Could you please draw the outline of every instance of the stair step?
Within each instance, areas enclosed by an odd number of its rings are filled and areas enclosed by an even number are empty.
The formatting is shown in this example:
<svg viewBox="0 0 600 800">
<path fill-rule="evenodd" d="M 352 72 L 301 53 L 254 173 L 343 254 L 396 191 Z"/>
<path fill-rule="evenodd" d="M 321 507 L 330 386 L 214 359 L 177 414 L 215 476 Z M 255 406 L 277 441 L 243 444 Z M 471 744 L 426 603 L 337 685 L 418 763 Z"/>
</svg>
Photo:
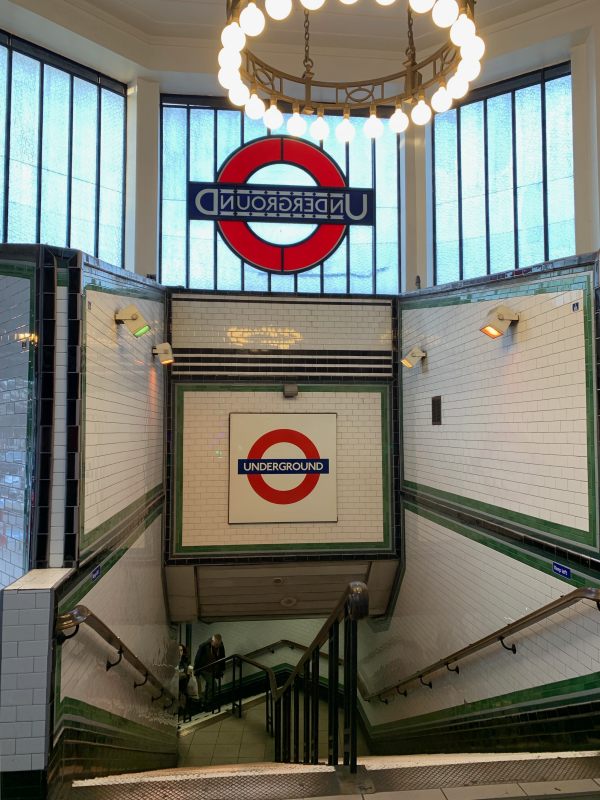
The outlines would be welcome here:
<svg viewBox="0 0 600 800">
<path fill-rule="evenodd" d="M 294 800 L 309 798 L 350 798 L 370 800 L 472 800 L 495 797 L 543 797 L 560 794 L 564 797 L 600 798 L 600 751 L 570 753 L 464 754 L 391 757 L 366 757 L 361 760 L 357 775 L 350 775 L 347 768 L 316 765 L 262 763 L 172 769 L 112 776 L 73 782 L 74 797 L 78 800 Z"/>
</svg>

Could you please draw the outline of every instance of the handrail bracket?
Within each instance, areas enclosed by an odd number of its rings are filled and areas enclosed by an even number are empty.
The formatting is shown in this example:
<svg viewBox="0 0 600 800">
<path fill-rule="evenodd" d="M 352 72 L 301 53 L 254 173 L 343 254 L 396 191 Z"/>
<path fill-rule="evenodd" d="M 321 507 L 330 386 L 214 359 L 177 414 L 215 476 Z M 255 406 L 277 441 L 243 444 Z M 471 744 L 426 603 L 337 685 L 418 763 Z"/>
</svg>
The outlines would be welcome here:
<svg viewBox="0 0 600 800">
<path fill-rule="evenodd" d="M 504 643 L 504 637 L 500 636 L 499 640 L 503 648 L 513 653 L 514 654 L 516 654 L 517 650 L 515 643 L 509 646 Z"/>
<path fill-rule="evenodd" d="M 108 671 L 112 668 L 118 665 L 121 661 L 123 657 L 123 648 L 119 646 L 118 652 L 117 650 L 118 658 L 115 662 L 111 662 L 111 661 L 107 659 L 106 666 L 106 671 Z"/>
<path fill-rule="evenodd" d="M 448 671 L 453 672 L 457 674 L 460 672 L 459 666 L 457 663 L 456 667 L 450 667 L 449 663 L 446 663 L 446 667 Z"/>
<path fill-rule="evenodd" d="M 81 625 L 77 624 L 74 630 L 71 634 L 65 634 L 63 631 L 59 631 L 56 636 L 56 640 L 59 645 L 62 645 L 65 641 L 74 637 L 78 632 Z"/>
<path fill-rule="evenodd" d="M 419 675 L 419 680 L 422 685 L 427 687 L 431 689 L 433 688 L 431 680 L 430 682 L 428 682 L 424 681 L 423 676 L 424 675 Z"/>
</svg>

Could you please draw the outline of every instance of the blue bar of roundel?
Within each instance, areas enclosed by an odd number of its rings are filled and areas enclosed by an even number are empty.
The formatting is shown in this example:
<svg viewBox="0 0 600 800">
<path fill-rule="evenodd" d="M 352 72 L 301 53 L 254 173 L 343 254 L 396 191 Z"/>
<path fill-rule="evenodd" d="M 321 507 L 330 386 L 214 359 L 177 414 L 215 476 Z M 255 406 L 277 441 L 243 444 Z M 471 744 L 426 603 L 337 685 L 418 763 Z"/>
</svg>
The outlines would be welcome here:
<svg viewBox="0 0 600 800">
<path fill-rule="evenodd" d="M 238 474 L 243 475 L 261 474 L 284 475 L 319 474 L 329 474 L 329 459 L 314 459 L 299 458 L 295 459 L 238 459 Z M 281 470 L 281 464 L 321 465 L 322 469 Z M 264 465 L 265 469 L 248 469 L 253 465 Z M 266 465 L 275 465 L 277 469 L 266 469 Z"/>
</svg>

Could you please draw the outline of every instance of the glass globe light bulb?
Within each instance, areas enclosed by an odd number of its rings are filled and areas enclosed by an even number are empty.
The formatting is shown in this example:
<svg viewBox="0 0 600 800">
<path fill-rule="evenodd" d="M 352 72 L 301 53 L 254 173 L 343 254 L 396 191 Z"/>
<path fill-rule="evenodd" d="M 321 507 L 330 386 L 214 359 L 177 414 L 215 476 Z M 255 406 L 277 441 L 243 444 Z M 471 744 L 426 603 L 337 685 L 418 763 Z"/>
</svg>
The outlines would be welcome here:
<svg viewBox="0 0 600 800">
<path fill-rule="evenodd" d="M 368 137 L 374 139 L 378 138 L 382 135 L 384 128 L 382 121 L 373 112 L 364 125 L 364 134 Z"/>
<path fill-rule="evenodd" d="M 310 134 L 314 139 L 319 140 L 323 140 L 328 137 L 329 131 L 329 127 L 327 123 L 321 115 L 310 125 Z"/>
<path fill-rule="evenodd" d="M 246 37 L 237 22 L 232 22 L 223 29 L 221 36 L 221 41 L 224 48 L 241 51 L 245 47 Z"/>
<path fill-rule="evenodd" d="M 221 67 L 217 75 L 218 82 L 226 89 L 230 89 L 235 84 L 240 83 L 240 77 L 239 70 L 229 68 Z"/>
<path fill-rule="evenodd" d="M 411 117 L 414 123 L 421 126 L 426 125 L 431 120 L 432 114 L 430 106 L 422 99 L 421 99 L 412 110 Z"/>
<path fill-rule="evenodd" d="M 468 41 L 468 40 L 476 35 L 476 30 L 474 22 L 465 14 L 463 12 L 453 24 L 450 31 L 450 37 L 452 42 L 458 47 L 460 47 Z"/>
<path fill-rule="evenodd" d="M 481 65 L 479 61 L 475 60 L 461 60 L 459 63 L 456 75 L 469 82 L 475 80 L 479 75 L 481 71 Z"/>
<path fill-rule="evenodd" d="M 233 105 L 240 106 L 245 105 L 250 96 L 249 90 L 245 84 L 241 82 L 232 85 L 229 89 L 228 96 L 230 101 Z"/>
<path fill-rule="evenodd" d="M 389 119 L 389 125 L 391 130 L 395 133 L 403 133 L 409 127 L 409 117 L 401 108 L 397 108 Z"/>
<path fill-rule="evenodd" d="M 250 119 L 257 120 L 262 118 L 265 112 L 265 105 L 263 101 L 256 93 L 252 93 L 245 105 L 245 113 Z"/>
<path fill-rule="evenodd" d="M 277 130 L 283 123 L 283 116 L 280 110 L 278 109 L 276 104 L 271 104 L 265 113 L 263 119 L 264 124 L 271 130 Z"/>
<path fill-rule="evenodd" d="M 345 117 L 336 128 L 335 133 L 338 140 L 343 143 L 350 143 L 355 137 L 356 130 L 348 117 Z"/>
<path fill-rule="evenodd" d="M 224 48 L 219 51 L 218 58 L 219 66 L 225 69 L 231 69 L 238 70 L 241 65 L 242 60 L 240 51 L 227 48 Z"/>
<path fill-rule="evenodd" d="M 300 0 L 303 7 L 310 11 L 315 11 L 320 9 L 324 4 L 325 0 Z"/>
<path fill-rule="evenodd" d="M 437 0 L 432 12 L 432 17 L 435 24 L 442 28 L 450 27 L 457 19 L 459 15 L 459 7 L 456 0 Z"/>
<path fill-rule="evenodd" d="M 265 26 L 265 20 L 263 12 L 258 8 L 254 2 L 250 2 L 242 11 L 240 15 L 239 22 L 242 31 L 248 36 L 258 36 L 263 30 Z"/>
<path fill-rule="evenodd" d="M 270 17 L 275 20 L 280 21 L 288 17 L 292 9 L 292 0 L 265 0 L 265 9 Z"/>
<path fill-rule="evenodd" d="M 409 3 L 412 10 L 417 13 L 425 13 L 429 12 L 432 8 L 436 0 L 409 0 Z"/>
<path fill-rule="evenodd" d="M 340 0 L 341 3 L 347 5 L 352 5 L 356 3 L 358 1 L 356 0 Z"/>
<path fill-rule="evenodd" d="M 296 111 L 288 120 L 287 125 L 287 130 L 290 135 L 300 137 L 305 133 L 307 126 L 306 120 Z"/>
<path fill-rule="evenodd" d="M 388 6 L 394 3 L 396 1 L 394 0 L 376 0 L 377 3 L 382 6 Z"/>
<path fill-rule="evenodd" d="M 455 99 L 459 99 L 463 97 L 467 94 L 469 87 L 468 81 L 456 74 L 447 82 L 447 90 L 451 97 Z"/>
<path fill-rule="evenodd" d="M 438 113 L 443 113 L 449 110 L 452 105 L 453 99 L 445 87 L 441 86 L 433 95 L 431 99 L 431 105 L 434 111 Z"/>
<path fill-rule="evenodd" d="M 467 60 L 481 60 L 485 52 L 485 44 L 482 38 L 478 36 L 474 36 L 461 46 L 460 50 L 462 59 Z"/>
</svg>

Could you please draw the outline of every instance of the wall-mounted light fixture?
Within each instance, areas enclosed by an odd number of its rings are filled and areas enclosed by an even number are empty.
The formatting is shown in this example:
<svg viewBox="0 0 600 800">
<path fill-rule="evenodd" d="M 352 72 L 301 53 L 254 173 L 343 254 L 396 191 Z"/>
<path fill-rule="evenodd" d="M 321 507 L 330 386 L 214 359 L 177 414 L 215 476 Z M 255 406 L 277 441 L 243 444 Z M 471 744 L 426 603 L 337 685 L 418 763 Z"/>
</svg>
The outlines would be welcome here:
<svg viewBox="0 0 600 800">
<path fill-rule="evenodd" d="M 298 394 L 298 386 L 295 384 L 284 384 L 283 389 L 283 396 L 288 399 L 295 398 Z"/>
<path fill-rule="evenodd" d="M 427 355 L 419 346 L 414 346 L 401 360 L 401 364 L 408 368 L 412 368 Z"/>
<path fill-rule="evenodd" d="M 132 304 L 116 312 L 114 317 L 117 324 L 125 324 L 130 332 L 137 338 L 142 336 L 150 331 L 150 326 L 136 306 Z"/>
<path fill-rule="evenodd" d="M 519 320 L 519 314 L 513 311 L 508 307 L 504 305 L 500 305 L 489 312 L 485 319 L 484 323 L 480 329 L 481 332 L 494 339 L 503 335 L 508 329 L 511 323 Z"/>
<path fill-rule="evenodd" d="M 164 342 L 157 345 L 152 348 L 152 356 L 158 356 L 160 363 L 164 366 L 172 364 L 175 361 L 171 345 L 167 342 Z"/>
</svg>

